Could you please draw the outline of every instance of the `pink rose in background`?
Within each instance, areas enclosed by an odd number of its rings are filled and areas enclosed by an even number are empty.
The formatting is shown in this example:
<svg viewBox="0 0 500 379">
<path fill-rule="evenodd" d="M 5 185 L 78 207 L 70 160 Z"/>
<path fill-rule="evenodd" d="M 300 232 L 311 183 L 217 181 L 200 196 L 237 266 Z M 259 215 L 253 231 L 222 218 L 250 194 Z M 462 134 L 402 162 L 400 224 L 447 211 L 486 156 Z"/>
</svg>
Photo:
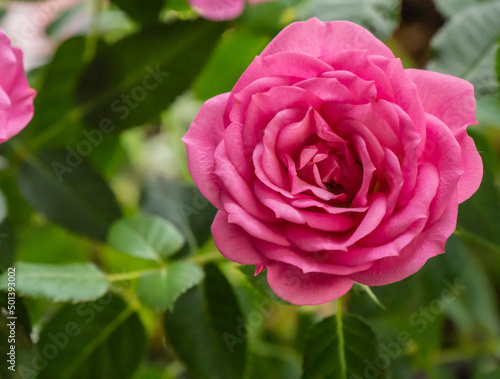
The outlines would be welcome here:
<svg viewBox="0 0 500 379">
<path fill-rule="evenodd" d="M 0 29 L 0 70 L 1 74 L 0 79 L 0 142 L 4 142 L 21 131 L 26 126 L 33 116 L 33 100 L 36 92 L 29 87 L 24 71 L 22 59 L 22 53 L 20 49 L 12 47 L 9 39 Z"/>
<path fill-rule="evenodd" d="M 243 12 L 245 5 L 245 0 L 188 0 L 189 4 L 203 17 L 208 19 L 217 21 L 233 19 L 239 16 Z M 249 3 L 258 3 L 272 1 L 274 0 L 248 0 Z"/>
<path fill-rule="evenodd" d="M 470 197 L 478 188 L 482 177 L 482 163 L 473 141 L 465 132 L 468 126 L 476 124 L 473 85 L 461 79 L 423 70 L 405 69 L 388 48 L 362 27 L 345 21 L 323 23 L 317 19 L 292 24 L 284 29 L 250 65 L 231 91 L 208 100 L 202 107 L 184 138 L 192 177 L 204 196 L 219 209 L 212 227 L 215 244 L 224 256 L 242 264 L 256 264 L 258 273 L 267 267 L 267 280 L 277 295 L 290 302 L 303 305 L 324 303 L 343 296 L 356 281 L 371 286 L 383 285 L 399 281 L 418 271 L 429 258 L 444 252 L 445 243 L 456 227 L 458 204 Z"/>
<path fill-rule="evenodd" d="M 6 12 L 1 21 L 0 26 L 11 39 L 14 45 L 22 49 L 24 59 L 24 66 L 27 71 L 47 63 L 60 42 L 87 29 L 92 19 L 91 10 L 79 6 L 83 0 L 47 0 L 43 1 L 33 2 L 20 1 L 8 2 Z M 57 20 L 59 20 L 57 30 L 49 37 L 46 33 L 46 29 Z M 60 17 L 63 12 L 68 12 L 62 22 Z"/>
</svg>

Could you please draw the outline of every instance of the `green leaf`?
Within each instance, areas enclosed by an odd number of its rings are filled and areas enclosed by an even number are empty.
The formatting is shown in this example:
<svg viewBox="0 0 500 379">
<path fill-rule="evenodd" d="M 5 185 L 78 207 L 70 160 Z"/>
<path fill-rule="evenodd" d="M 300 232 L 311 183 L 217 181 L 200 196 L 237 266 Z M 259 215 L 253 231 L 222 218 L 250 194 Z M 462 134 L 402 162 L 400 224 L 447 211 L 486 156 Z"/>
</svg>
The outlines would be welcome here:
<svg viewBox="0 0 500 379">
<path fill-rule="evenodd" d="M 33 344 L 30 337 L 31 327 L 28 313 L 23 301 L 20 297 L 16 297 L 15 312 L 15 341 L 9 340 L 12 336 L 9 324 L 14 320 L 7 318 L 10 316 L 7 312 L 8 306 L 8 299 L 12 299 L 5 294 L 0 294 L 0 308 L 3 312 L 0 312 L 0 340 L 6 342 L 0 343 L 0 353 L 5 359 L 0 366 L 0 377 L 3 379 L 16 379 L 23 378 L 19 368 L 30 363 L 30 352 L 33 348 Z M 15 342 L 15 370 L 11 371 L 8 367 L 12 367 L 12 363 L 7 361 L 11 358 L 7 355 L 11 352 L 11 342 Z"/>
<path fill-rule="evenodd" d="M 85 48 L 85 38 L 80 36 L 68 39 L 60 45 L 45 72 L 42 85 L 35 98 L 34 105 L 36 111 L 30 125 L 21 135 L 33 144 L 35 148 L 51 146 L 62 146 L 73 141 L 81 126 L 80 112 L 76 108 L 75 91 L 83 66 L 83 59 Z"/>
<path fill-rule="evenodd" d="M 336 315 L 326 318 L 317 324 L 310 330 L 304 351 L 303 378 L 326 378 L 351 379 L 368 377 L 377 356 L 377 339 L 372 329 L 367 323 L 356 317 L 342 314 L 340 309 Z M 382 371 L 375 367 L 378 376 Z"/>
<path fill-rule="evenodd" d="M 154 363 L 148 366 L 142 365 L 134 375 L 133 379 L 178 379 L 178 375 L 172 374 L 174 373 L 169 372 L 162 367 L 159 367 Z"/>
<path fill-rule="evenodd" d="M 194 85 L 194 90 L 197 97 L 201 99 L 207 99 L 231 90 L 241 75 L 253 60 L 264 48 L 270 42 L 270 37 L 262 35 L 257 35 L 246 30 L 230 30 L 223 35 L 211 58 L 198 78 Z"/>
<path fill-rule="evenodd" d="M 8 211 L 7 206 L 7 202 L 4 195 L 2 191 L 0 189 L 0 223 L 2 223 L 5 219 L 7 217 Z"/>
<path fill-rule="evenodd" d="M 474 137 L 478 150 L 482 152 L 484 163 L 484 170 L 481 185 L 477 192 L 469 199 L 460 205 L 458 216 L 458 226 L 477 236 L 494 244 L 498 247 L 500 246 L 500 234 L 498 231 L 500 208 L 500 184 L 495 178 L 498 173 L 498 168 L 494 166 L 498 164 L 497 153 L 491 149 L 489 140 L 485 138 L 475 134 Z"/>
<path fill-rule="evenodd" d="M 483 371 L 485 372 L 479 372 L 474 375 L 473 379 L 496 379 L 500 377 L 500 368 L 494 368 L 489 366 L 491 365 L 488 365 L 486 370 Z"/>
<path fill-rule="evenodd" d="M 287 351 L 277 344 L 273 345 L 269 343 L 260 343 L 256 342 L 250 347 L 252 350 L 249 355 L 248 362 L 248 370 L 245 374 L 245 379 L 260 379 L 264 378 L 283 379 L 299 379 L 301 375 L 301 356 L 294 351 Z"/>
<path fill-rule="evenodd" d="M 180 21 L 166 25 L 146 25 L 140 32 L 125 38 L 113 45 L 102 49 L 84 72 L 78 91 L 78 96 L 82 110 L 91 125 L 98 125 L 106 119 L 115 122 L 119 129 L 140 125 L 150 121 L 156 117 L 174 101 L 176 97 L 188 89 L 208 58 L 225 27 L 225 23 L 213 23 L 201 19 L 196 21 Z"/>
<path fill-rule="evenodd" d="M 264 295 L 273 301 L 278 303 L 290 305 L 290 303 L 282 299 L 276 295 L 269 285 L 265 272 L 255 276 L 255 266 L 251 265 L 242 265 L 237 268 L 245 275 L 247 281 L 251 284 L 253 288 L 257 289 L 259 293 Z"/>
<path fill-rule="evenodd" d="M 16 260 L 33 263 L 38 263 L 61 264 L 87 262 L 91 260 L 95 253 L 95 245 L 86 239 L 72 233 L 57 225 L 49 223 L 42 223 L 28 226 L 17 231 L 17 236 Z"/>
<path fill-rule="evenodd" d="M 497 51 L 496 64 L 496 68 L 497 80 L 500 87 L 500 38 L 497 43 Z"/>
<path fill-rule="evenodd" d="M 161 261 L 171 256 L 182 248 L 185 242 L 183 235 L 178 231 L 174 225 L 162 218 L 155 216 L 144 214 L 139 214 L 131 218 L 122 219 L 113 224 L 108 235 L 108 241 L 112 247 L 121 252 L 143 259 Z"/>
<path fill-rule="evenodd" d="M 94 265 L 90 263 L 83 263 L 60 265 L 41 264 L 22 262 L 18 262 L 15 267 L 15 287 L 17 292 L 22 295 L 49 299 L 55 301 L 65 301 L 80 302 L 95 299 L 101 296 L 107 291 L 108 283 L 104 274 Z M 7 286 L 7 273 L 0 275 L 0 289 L 6 290 Z"/>
<path fill-rule="evenodd" d="M 500 95 L 497 91 L 497 93 L 490 95 L 484 96 L 477 98 L 476 107 L 476 119 L 481 124 L 481 128 L 486 127 L 494 127 L 500 130 Z"/>
<path fill-rule="evenodd" d="M 246 339 L 244 323 L 241 312 L 234 294 L 229 283 L 215 265 L 210 264 L 205 267 L 206 278 L 202 286 L 194 287 L 179 298 L 175 304 L 173 311 L 165 313 L 165 327 L 169 342 L 195 378 L 242 378 L 245 368 L 246 346 Z"/>
<path fill-rule="evenodd" d="M 468 249 L 461 238 L 453 234 L 448 240 L 446 246 L 447 252 L 441 260 L 441 265 L 435 266 L 435 271 L 434 275 L 437 277 L 443 272 L 446 266 L 455 265 L 459 266 L 460 274 L 451 279 L 447 282 L 452 284 L 447 286 L 456 297 L 456 302 L 452 303 L 453 308 L 448 313 L 462 331 L 472 333 L 477 333 L 482 330 L 486 330 L 488 336 L 497 335 L 500 328 L 500 324 L 498 318 L 498 305 L 495 298 L 495 292 L 491 284 L 487 274 L 485 268 L 478 264 L 478 256 L 472 249 Z M 459 263 L 454 263 L 458 257 Z M 463 312 L 457 312 L 460 307 Z"/>
<path fill-rule="evenodd" d="M 192 247 L 201 246 L 211 237 L 211 225 L 217 211 L 201 194 L 197 187 L 186 185 L 172 180 L 158 179 L 149 180 L 146 184 L 141 195 L 141 203 L 143 211 L 161 216 L 171 221 L 184 235 Z"/>
<path fill-rule="evenodd" d="M 436 34 L 431 43 L 433 51 L 433 57 L 427 66 L 429 70 L 436 71 L 466 79 L 474 85 L 477 96 L 487 95 L 498 90 L 498 84 L 495 73 L 495 59 L 498 48 L 497 42 L 500 32 L 500 1 L 494 1 L 466 8 L 454 17 Z"/>
<path fill-rule="evenodd" d="M 128 14 L 132 18 L 140 23 L 150 23 L 158 21 L 160 13 L 164 6 L 165 0 L 149 0 L 146 6 L 143 1 L 137 0 L 112 0 L 112 3 L 116 4 L 120 8 Z"/>
<path fill-rule="evenodd" d="M 33 208 L 42 213 L 50 220 L 74 232 L 93 238 L 104 241 L 108 229 L 114 220 L 118 219 L 121 215 L 115 196 L 104 179 L 75 151 L 65 150 L 59 150 L 51 152 L 43 152 L 36 156 L 31 156 L 20 166 L 18 174 L 18 183 L 20 191 L 25 199 Z"/>
<path fill-rule="evenodd" d="M 368 29 L 378 38 L 384 40 L 390 37 L 398 24 L 398 18 L 400 10 L 400 1 L 396 0 L 353 0 L 349 1 L 341 0 L 311 0 L 300 3 L 297 8 L 298 18 L 301 20 L 306 20 L 312 17 L 316 17 L 323 21 L 346 20 L 354 22 Z"/>
<path fill-rule="evenodd" d="M 3 271 L 12 266 L 14 258 L 16 239 L 15 241 L 14 231 L 9 221 L 10 220 L 6 220 L 0 224 L 0 269 Z"/>
<path fill-rule="evenodd" d="M 195 11 L 191 11 L 191 8 L 188 2 L 184 0 L 166 0 L 166 7 L 173 10 L 178 11 L 189 11 L 193 12 Z"/>
<path fill-rule="evenodd" d="M 94 167 L 106 178 L 113 177 L 126 163 L 127 155 L 121 143 L 120 134 L 111 132 L 107 134 L 102 133 L 103 137 L 98 148 L 95 148 L 87 158 L 90 164 Z M 86 127 L 85 132 L 87 136 L 91 133 L 94 133 L 95 141 L 99 141 L 99 129 L 94 129 L 94 132 Z M 83 133 L 83 129 L 80 135 L 82 138 L 80 141 L 88 139 Z M 78 143 L 76 143 L 72 146 L 78 147 Z"/>
<path fill-rule="evenodd" d="M 452 17 L 464 9 L 472 5 L 475 5 L 481 3 L 487 2 L 491 2 L 493 0 L 434 0 L 436 7 L 440 13 L 444 16 L 448 18 Z"/>
<path fill-rule="evenodd" d="M 109 378 L 130 378 L 138 366 L 144 354 L 146 346 L 146 338 L 144 329 L 137 315 L 119 298 L 109 294 L 93 302 L 64 306 L 42 329 L 37 347 L 38 351 L 38 360 L 32 360 L 41 366 L 40 379 Z"/>
<path fill-rule="evenodd" d="M 291 20 L 284 20 L 284 13 L 287 5 L 282 1 L 277 1 L 266 1 L 256 4 L 251 4 L 246 6 L 243 13 L 236 22 L 240 25 L 243 25 L 254 33 L 257 34 L 266 35 L 270 38 L 272 38 L 280 32 L 282 28 L 288 24 Z"/>
<path fill-rule="evenodd" d="M 189 289 L 202 281 L 204 275 L 202 269 L 197 265 L 186 262 L 176 262 L 162 269 L 149 273 L 145 273 L 138 279 L 137 288 L 137 293 L 140 300 L 144 305 L 156 310 L 164 310 L 171 309 L 178 298 Z"/>
</svg>

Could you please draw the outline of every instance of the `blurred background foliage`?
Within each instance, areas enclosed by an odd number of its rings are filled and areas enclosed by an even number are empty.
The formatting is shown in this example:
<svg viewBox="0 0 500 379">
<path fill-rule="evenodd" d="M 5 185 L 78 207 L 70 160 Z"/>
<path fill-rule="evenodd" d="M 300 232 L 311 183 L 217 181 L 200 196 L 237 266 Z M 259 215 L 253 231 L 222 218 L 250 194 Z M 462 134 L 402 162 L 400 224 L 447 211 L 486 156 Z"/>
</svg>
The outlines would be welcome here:
<svg viewBox="0 0 500 379">
<path fill-rule="evenodd" d="M 1 1 L 1 25 L 16 44 L 24 49 L 30 84 L 38 91 L 33 120 L 21 134 L 0 146 L 0 288 L 6 289 L 6 268 L 17 266 L 17 298 L 16 373 L 10 372 L 2 361 L 1 378 L 287 378 L 333 378 L 336 365 L 345 365 L 350 378 L 500 378 L 500 113 L 499 76 L 500 0 L 281 0 L 246 7 L 242 16 L 230 22 L 209 22 L 197 17 L 185 0 L 52 0 L 48 2 Z M 335 315 L 337 303 L 302 308 L 282 302 L 271 293 L 263 275 L 253 278 L 253 267 L 240 267 L 222 258 L 211 241 L 210 226 L 216 211 L 191 183 L 181 138 L 204 100 L 230 90 L 250 62 L 286 24 L 312 17 L 325 21 L 347 19 L 368 28 L 400 57 L 405 67 L 427 68 L 468 79 L 476 86 L 478 126 L 469 129 L 483 157 L 485 172 L 480 190 L 460 207 L 458 229 L 446 245 L 447 253 L 429 261 L 420 272 L 401 282 L 370 290 L 358 285 L 344 298 L 341 321 Z M 6 312 L 0 314 L 0 350 L 4 358 L 8 352 Z M 0 306 L 6 310 L 7 294 L 0 292 Z M 339 337 L 347 349 L 339 354 Z M 328 347 L 324 356 L 317 346 Z"/>
</svg>

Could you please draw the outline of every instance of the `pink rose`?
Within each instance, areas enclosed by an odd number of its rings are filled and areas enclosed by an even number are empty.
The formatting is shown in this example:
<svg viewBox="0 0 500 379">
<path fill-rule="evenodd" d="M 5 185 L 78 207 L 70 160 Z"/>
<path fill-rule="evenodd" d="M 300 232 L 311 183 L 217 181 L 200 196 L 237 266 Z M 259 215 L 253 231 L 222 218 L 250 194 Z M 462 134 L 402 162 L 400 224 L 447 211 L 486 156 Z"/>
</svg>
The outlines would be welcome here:
<svg viewBox="0 0 500 379">
<path fill-rule="evenodd" d="M 190 4 L 202 17 L 216 21 L 233 19 L 237 17 L 243 12 L 245 4 L 245 0 L 187 0 Z M 274 0 L 248 0 L 249 3 L 258 3 L 272 1 Z"/>
<path fill-rule="evenodd" d="M 476 124 L 473 85 L 461 79 L 423 70 L 405 69 L 388 48 L 362 27 L 345 21 L 323 23 L 316 18 L 305 22 L 297 22 L 284 29 L 250 65 L 230 92 L 212 98 L 203 105 L 184 138 L 192 177 L 204 196 L 219 209 L 212 226 L 215 245 L 225 257 L 242 264 L 256 264 L 258 273 L 267 267 L 267 280 L 277 295 L 294 304 L 310 305 L 328 302 L 345 294 L 356 281 L 371 286 L 383 285 L 399 281 L 418 271 L 429 258 L 444 252 L 444 244 L 456 227 L 458 204 L 470 197 L 478 188 L 482 177 L 482 163 L 473 141 L 466 133 L 467 126 Z"/>
<path fill-rule="evenodd" d="M 0 119 L 0 142 L 4 142 L 21 131 L 26 126 L 33 116 L 33 99 L 35 95 L 35 91 L 29 88 L 23 67 L 22 58 L 22 52 L 17 48 L 12 47 L 10 43 L 10 39 L 0 30 Z"/>
</svg>

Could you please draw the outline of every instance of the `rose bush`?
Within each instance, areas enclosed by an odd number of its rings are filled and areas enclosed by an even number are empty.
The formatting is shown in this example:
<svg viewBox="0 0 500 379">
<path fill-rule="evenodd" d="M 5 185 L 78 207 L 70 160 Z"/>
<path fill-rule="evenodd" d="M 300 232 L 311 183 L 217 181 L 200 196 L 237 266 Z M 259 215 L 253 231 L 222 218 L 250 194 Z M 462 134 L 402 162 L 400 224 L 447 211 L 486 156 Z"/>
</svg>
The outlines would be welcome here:
<svg viewBox="0 0 500 379">
<path fill-rule="evenodd" d="M 12 47 L 9 39 L 0 29 L 0 70 L 1 74 L 0 81 L 0 142 L 4 142 L 21 131 L 26 126 L 33 116 L 33 99 L 35 95 L 35 91 L 28 86 L 27 80 L 24 72 L 22 58 L 22 53 L 20 49 Z"/>
<path fill-rule="evenodd" d="M 294 304 L 317 304 L 330 301 L 344 295 L 356 281 L 370 286 L 383 285 L 401 280 L 418 271 L 429 258 L 444 252 L 444 244 L 456 227 L 458 204 L 470 197 L 477 189 L 482 177 L 482 163 L 473 141 L 466 133 L 466 128 L 475 123 L 475 99 L 472 85 L 461 79 L 423 70 L 406 69 L 387 47 L 362 27 L 349 22 L 323 22 L 313 19 L 293 24 L 284 29 L 249 66 L 231 91 L 208 100 L 201 109 L 183 139 L 187 147 L 188 165 L 194 181 L 205 197 L 219 209 L 212 227 L 215 244 L 224 256 L 242 264 L 256 264 L 256 274 L 266 268 L 268 282 L 277 295 Z"/>
<path fill-rule="evenodd" d="M 188 0 L 189 4 L 203 17 L 212 20 L 229 20 L 238 17 L 243 12 L 245 5 L 245 0 Z M 258 3 L 272 1 L 274 0 L 248 0 L 249 3 Z"/>
</svg>

